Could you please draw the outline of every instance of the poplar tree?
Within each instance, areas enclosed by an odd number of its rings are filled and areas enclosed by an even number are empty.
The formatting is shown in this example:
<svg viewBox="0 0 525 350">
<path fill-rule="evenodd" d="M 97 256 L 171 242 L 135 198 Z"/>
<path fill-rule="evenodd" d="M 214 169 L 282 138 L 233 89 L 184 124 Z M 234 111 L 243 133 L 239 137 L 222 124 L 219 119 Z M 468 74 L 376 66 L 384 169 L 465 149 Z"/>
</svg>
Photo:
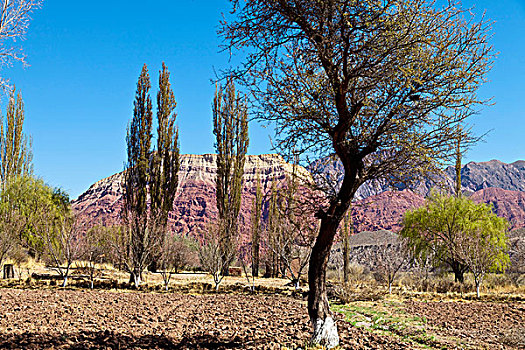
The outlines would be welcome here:
<svg viewBox="0 0 525 350">
<path fill-rule="evenodd" d="M 151 207 L 152 217 L 155 218 L 152 223 L 162 245 L 160 250 L 161 262 L 166 262 L 170 261 L 170 257 L 173 253 L 173 237 L 168 236 L 167 232 L 168 216 L 169 212 L 173 210 L 173 204 L 177 190 L 178 182 L 178 173 L 180 166 L 180 154 L 178 140 L 178 129 L 175 125 L 177 114 L 175 113 L 176 103 L 170 80 L 170 74 L 164 62 L 163 62 L 162 69 L 159 74 L 159 90 L 157 94 L 157 118 L 158 122 L 157 135 L 157 150 L 152 157 L 152 177 L 150 186 L 151 196 Z M 167 266 L 161 266 L 165 271 Z"/>
<path fill-rule="evenodd" d="M 148 185 L 150 181 L 150 171 L 149 166 L 151 154 L 152 126 L 152 103 L 149 93 L 151 86 L 147 67 L 145 63 L 138 80 L 132 120 L 128 128 L 126 137 L 128 158 L 125 168 L 123 182 L 124 193 L 123 198 L 123 208 L 122 218 L 127 228 L 128 246 L 128 256 L 126 260 L 127 269 L 130 274 L 130 280 L 138 287 L 141 282 L 142 272 L 147 265 L 153 246 L 156 242 L 148 224 Z"/>
<path fill-rule="evenodd" d="M 347 214 L 344 216 L 343 223 L 342 237 L 343 265 L 343 274 L 344 282 L 347 283 L 349 282 L 349 276 L 350 254 L 349 239 L 351 232 L 352 219 L 351 216 L 351 207 L 347 210 Z"/>
<path fill-rule="evenodd" d="M 175 125 L 176 116 L 175 111 L 176 103 L 169 79 L 170 74 L 164 62 L 159 75 L 159 90 L 157 96 L 157 117 L 158 121 L 157 136 L 157 150 L 152 152 L 152 102 L 149 93 L 151 86 L 147 66 L 143 66 L 137 85 L 133 117 L 127 132 L 127 139 L 128 160 L 125 168 L 123 181 L 124 199 L 122 217 L 128 231 L 124 233 L 126 244 L 124 264 L 130 275 L 130 279 L 136 287 L 140 286 L 143 271 L 154 259 L 158 254 L 159 248 L 164 246 L 168 215 L 173 208 L 173 203 L 178 183 L 179 158 L 178 131 Z"/>
<path fill-rule="evenodd" d="M 16 93 L 14 88 L 10 94 L 5 121 L 3 117 L 0 120 L 0 181 L 3 188 L 9 179 L 20 176 L 32 174 L 32 162 L 31 139 L 26 136 L 23 132 L 23 126 L 25 118 L 24 105 L 20 92 Z"/>
<path fill-rule="evenodd" d="M 256 191 L 252 209 L 252 271 L 252 276 L 255 277 L 259 275 L 260 251 L 260 238 L 261 224 L 262 202 L 262 195 L 261 182 L 259 172 L 257 172 L 256 179 Z"/>
<path fill-rule="evenodd" d="M 217 137 L 215 145 L 217 157 L 216 197 L 219 221 L 220 250 L 224 263 L 222 272 L 226 275 L 229 266 L 233 260 L 236 248 L 235 241 L 238 231 L 237 225 L 241 202 L 245 158 L 249 142 L 248 131 L 247 108 L 241 95 L 237 93 L 232 79 L 228 77 L 225 88 L 217 85 L 212 108 L 213 112 L 214 135 Z"/>
<path fill-rule="evenodd" d="M 158 121 L 157 136 L 157 150 L 152 157 L 152 175 L 150 188 L 151 194 L 151 210 L 156 220 L 155 223 L 160 230 L 165 230 L 167 225 L 168 215 L 173 208 L 173 204 L 177 189 L 178 183 L 178 171 L 180 167 L 180 156 L 178 140 L 178 129 L 175 125 L 177 114 L 175 113 L 176 103 L 170 80 L 170 74 L 164 62 L 162 68 L 159 74 L 159 90 L 157 94 L 157 117 Z"/>
</svg>

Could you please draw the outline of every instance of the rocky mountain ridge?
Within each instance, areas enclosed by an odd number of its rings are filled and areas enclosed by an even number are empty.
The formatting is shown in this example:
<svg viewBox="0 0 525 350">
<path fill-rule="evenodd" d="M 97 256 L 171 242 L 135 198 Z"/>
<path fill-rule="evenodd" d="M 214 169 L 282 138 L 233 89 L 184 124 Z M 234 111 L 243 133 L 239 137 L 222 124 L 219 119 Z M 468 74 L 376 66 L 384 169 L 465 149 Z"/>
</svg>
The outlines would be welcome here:
<svg viewBox="0 0 525 350">
<path fill-rule="evenodd" d="M 169 215 L 169 223 L 172 230 L 182 235 L 191 234 L 197 236 L 201 235 L 207 228 L 208 223 L 216 218 L 217 214 L 215 191 L 216 155 L 212 154 L 202 155 L 181 155 L 181 165 L 179 173 L 179 184 L 174 204 L 174 209 Z M 122 189 L 121 184 L 123 173 L 118 173 L 94 183 L 89 189 L 72 202 L 72 206 L 80 215 L 84 223 L 88 226 L 95 224 L 113 224 L 118 223 L 122 201 Z M 263 194 L 268 195 L 273 183 L 279 184 L 284 182 L 287 175 L 294 171 L 294 166 L 284 161 L 281 156 L 274 154 L 246 156 L 244 179 L 240 217 L 241 223 L 249 223 L 257 178 L 261 181 Z M 309 173 L 303 167 L 297 167 L 295 171 L 300 177 L 309 177 Z"/>
<path fill-rule="evenodd" d="M 216 218 L 217 212 L 215 200 L 215 155 L 210 154 L 202 155 L 182 155 L 179 177 L 179 186 L 173 209 L 169 216 L 170 228 L 177 234 L 199 236 L 207 229 L 208 223 Z M 488 162 L 478 163 L 471 162 L 462 167 L 462 184 L 464 192 L 471 194 L 473 200 L 479 202 L 492 203 L 497 214 L 508 218 L 512 228 L 525 227 L 525 160 L 507 164 L 493 160 Z M 400 188 L 394 190 L 382 183 L 365 184 L 360 189 L 352 210 L 355 231 L 371 231 L 383 229 L 395 231 L 400 230 L 400 221 L 405 211 L 423 204 L 425 196 L 435 184 L 427 180 L 422 182 L 413 190 Z M 287 176 L 293 172 L 294 167 L 277 154 L 246 156 L 244 183 L 240 217 L 242 229 L 248 230 L 257 177 L 260 179 L 266 203 L 273 183 L 283 184 Z M 122 191 L 121 186 L 122 172 L 98 181 L 71 203 L 86 225 L 118 223 L 119 217 Z M 450 168 L 445 171 L 441 183 L 450 189 L 453 185 L 453 174 Z M 300 166 L 295 171 L 300 177 L 311 178 L 309 172 Z"/>
</svg>

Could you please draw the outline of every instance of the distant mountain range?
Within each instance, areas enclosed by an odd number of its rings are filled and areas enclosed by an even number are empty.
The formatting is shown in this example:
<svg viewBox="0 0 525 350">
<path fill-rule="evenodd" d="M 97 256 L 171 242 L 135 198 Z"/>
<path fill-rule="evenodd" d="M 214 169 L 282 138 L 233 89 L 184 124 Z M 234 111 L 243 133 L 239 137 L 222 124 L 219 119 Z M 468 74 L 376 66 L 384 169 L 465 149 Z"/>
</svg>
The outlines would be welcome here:
<svg viewBox="0 0 525 350">
<path fill-rule="evenodd" d="M 525 161 L 519 161 L 509 164 L 494 160 L 487 162 L 470 162 L 462 167 L 462 190 L 476 202 L 492 203 L 497 214 L 508 219 L 512 228 L 525 227 Z M 183 155 L 181 159 L 181 169 L 179 175 L 179 186 L 173 209 L 169 216 L 169 223 L 173 231 L 183 235 L 201 236 L 210 221 L 215 220 L 217 216 L 215 197 L 215 154 Z M 436 184 L 428 180 L 421 182 L 412 190 L 400 187 L 393 190 L 384 183 L 372 182 L 364 184 L 359 190 L 352 208 L 354 226 L 356 231 L 373 231 L 383 229 L 397 231 L 400 227 L 400 221 L 405 211 L 423 204 L 424 198 Z M 240 218 L 243 230 L 248 230 L 255 189 L 256 174 L 258 173 L 265 196 L 264 212 L 267 212 L 268 194 L 273 182 L 282 184 L 294 168 L 279 155 L 268 155 L 248 156 L 246 161 Z M 122 177 L 122 172 L 97 182 L 72 202 L 73 207 L 81 216 L 83 221 L 88 225 L 104 223 L 116 223 L 119 219 L 122 192 L 120 184 Z M 443 189 L 451 192 L 454 184 L 454 168 L 447 168 L 438 181 Z M 341 178 L 340 166 L 336 161 L 325 166 L 323 177 L 336 181 Z M 310 176 L 307 170 L 300 168 L 301 176 Z"/>
<path fill-rule="evenodd" d="M 461 170 L 461 175 L 462 191 L 468 195 L 480 190 L 488 188 L 499 188 L 512 191 L 525 191 L 525 161 L 521 160 L 509 164 L 496 160 L 492 160 L 487 162 L 470 162 L 464 165 Z M 410 189 L 416 193 L 426 197 L 434 187 L 435 188 L 446 192 L 453 193 L 455 186 L 455 168 L 451 166 L 445 169 L 443 173 L 431 179 L 426 179 L 416 182 Z M 344 169 L 339 161 L 317 161 L 312 164 L 312 172 L 316 174 L 317 182 L 322 183 L 330 182 L 335 183 L 341 182 L 344 175 Z M 407 189 L 404 185 L 398 184 L 394 188 L 385 181 L 379 180 L 375 181 L 370 181 L 362 185 L 357 192 L 355 198 L 362 199 L 387 191 L 394 190 L 402 190 Z M 337 184 L 333 187 L 338 188 Z"/>
</svg>

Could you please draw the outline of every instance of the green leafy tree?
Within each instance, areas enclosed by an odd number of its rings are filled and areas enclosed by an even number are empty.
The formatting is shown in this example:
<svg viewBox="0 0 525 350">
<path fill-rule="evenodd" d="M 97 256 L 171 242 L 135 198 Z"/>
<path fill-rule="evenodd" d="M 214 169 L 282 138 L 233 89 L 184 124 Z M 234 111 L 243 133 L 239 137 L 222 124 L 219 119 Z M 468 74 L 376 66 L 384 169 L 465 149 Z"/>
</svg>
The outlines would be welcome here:
<svg viewBox="0 0 525 350">
<path fill-rule="evenodd" d="M 41 254 L 44 250 L 44 243 L 39 237 L 38 232 L 42 213 L 52 207 L 51 203 L 52 191 L 41 179 L 36 179 L 30 176 L 19 176 L 21 177 L 10 178 L 5 185 L 1 193 L 1 203 L 3 212 L 10 215 L 14 215 L 18 218 L 16 227 L 11 226 L 11 233 L 16 237 L 18 242 L 29 251 L 31 255 Z M 4 221 L 5 225 L 9 221 Z"/>
<path fill-rule="evenodd" d="M 344 172 L 340 186 L 321 186 L 327 197 L 314 203 L 319 207 L 317 217 L 322 221 L 311 256 L 308 276 L 309 284 L 308 309 L 313 329 L 312 342 L 334 348 L 339 342 L 336 324 L 331 316 L 327 295 L 326 276 L 329 255 L 339 226 L 358 188 L 367 181 L 380 180 L 408 182 L 426 174 L 438 172 L 442 164 L 453 159 L 458 124 L 470 114 L 457 111 L 471 110 L 485 102 L 475 94 L 492 65 L 494 54 L 487 40 L 491 25 L 483 19 L 479 21 L 459 4 L 450 2 L 440 7 L 430 0 L 332 0 L 328 1 L 308 0 L 231 0 L 236 16 L 232 21 L 223 23 L 221 33 L 226 42 L 226 49 L 243 51 L 244 55 L 241 67 L 225 74 L 236 76 L 236 82 L 250 90 L 255 117 L 276 126 L 275 146 L 286 155 L 293 148 L 304 162 L 334 156 L 341 161 Z"/>
<path fill-rule="evenodd" d="M 228 78 L 225 87 L 220 86 L 216 87 L 212 109 L 213 113 L 213 132 L 216 138 L 215 146 L 217 155 L 216 200 L 218 211 L 218 232 L 220 237 L 221 255 L 225 261 L 223 273 L 227 274 L 228 268 L 235 256 L 237 248 L 236 243 L 238 232 L 238 219 L 241 203 L 241 194 L 242 190 L 245 158 L 249 142 L 248 129 L 247 108 L 241 95 L 237 93 L 232 79 Z"/>
<path fill-rule="evenodd" d="M 463 281 L 463 273 L 469 270 L 473 273 L 475 279 L 477 292 L 479 297 L 479 288 L 486 273 L 490 271 L 503 271 L 509 261 L 507 250 L 507 238 L 506 234 L 508 223 L 504 218 L 499 218 L 492 211 L 492 207 L 482 203 L 478 204 L 463 196 L 449 196 L 438 194 L 434 194 L 427 200 L 427 204 L 423 207 L 407 212 L 403 220 L 403 228 L 400 234 L 407 239 L 409 248 L 413 255 L 421 260 L 428 256 L 432 257 L 434 266 L 446 265 L 451 268 L 455 275 L 456 281 Z"/>
<path fill-rule="evenodd" d="M 22 244 L 46 260 L 58 273 L 62 277 L 64 288 L 67 283 L 73 261 L 79 257 L 78 240 L 78 226 L 75 217 L 71 211 L 68 194 L 60 189 L 50 187 L 41 180 L 28 176 L 19 176 L 8 180 L 0 196 L 0 211 L 2 215 L 0 225 L 2 229 L 2 242 L 6 234 L 11 240 L 12 245 Z M 16 224 L 11 221 L 15 216 L 17 220 Z"/>
<path fill-rule="evenodd" d="M 152 156 L 150 194 L 151 192 L 151 208 L 152 214 L 156 219 L 155 224 L 160 231 L 166 232 L 168 213 L 173 210 L 173 204 L 177 190 L 178 184 L 178 173 L 180 166 L 180 154 L 178 140 L 178 129 L 175 124 L 177 114 L 175 113 L 176 103 L 170 80 L 170 74 L 165 64 L 163 62 L 162 69 L 159 74 L 159 90 L 157 94 L 157 119 L 158 123 L 157 134 L 157 147 Z"/>
<path fill-rule="evenodd" d="M 32 175 L 33 168 L 32 163 L 31 139 L 26 136 L 23 132 L 23 126 L 25 117 L 24 108 L 24 104 L 20 92 L 16 93 L 14 88 L 10 95 L 7 110 L 6 117 L 0 120 L 0 181 L 3 187 L 9 178 L 26 175 Z"/>
</svg>

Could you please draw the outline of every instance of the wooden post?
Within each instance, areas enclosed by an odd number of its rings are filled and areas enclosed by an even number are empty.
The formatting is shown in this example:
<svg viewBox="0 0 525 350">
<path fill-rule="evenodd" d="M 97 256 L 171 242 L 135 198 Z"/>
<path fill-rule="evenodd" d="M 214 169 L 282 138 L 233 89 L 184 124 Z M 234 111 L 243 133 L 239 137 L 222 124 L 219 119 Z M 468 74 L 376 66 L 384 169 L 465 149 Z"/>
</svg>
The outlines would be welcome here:
<svg viewBox="0 0 525 350">
<path fill-rule="evenodd" d="M 13 264 L 4 264 L 3 275 L 3 279 L 10 279 L 15 277 L 14 274 L 14 269 Z"/>
</svg>

